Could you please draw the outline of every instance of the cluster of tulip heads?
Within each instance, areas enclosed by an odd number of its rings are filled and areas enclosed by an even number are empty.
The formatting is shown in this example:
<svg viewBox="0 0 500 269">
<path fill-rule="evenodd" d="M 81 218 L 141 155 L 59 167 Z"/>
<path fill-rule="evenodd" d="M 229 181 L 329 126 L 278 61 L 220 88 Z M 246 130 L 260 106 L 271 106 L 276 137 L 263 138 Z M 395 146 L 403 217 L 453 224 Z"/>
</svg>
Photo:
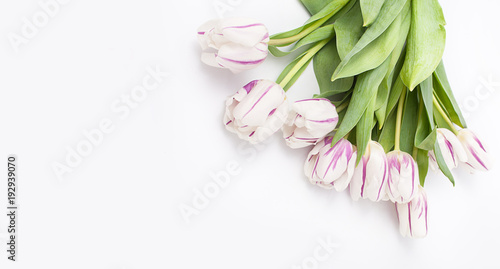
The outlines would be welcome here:
<svg viewBox="0 0 500 269">
<path fill-rule="evenodd" d="M 343 105 L 336 107 L 331 100 L 323 98 L 315 98 L 297 101 L 289 104 L 284 89 L 289 80 L 284 83 L 277 83 L 267 80 L 256 80 L 249 83 L 227 99 L 225 113 L 223 122 L 228 131 L 236 134 L 240 138 L 254 144 L 261 142 L 281 129 L 286 144 L 293 149 L 308 147 L 313 147 L 305 160 L 304 171 L 306 176 L 311 183 L 323 188 L 344 191 L 349 187 L 350 194 L 353 200 L 368 199 L 375 202 L 382 201 L 394 202 L 400 225 L 400 231 L 403 236 L 418 238 L 427 236 L 427 196 L 419 180 L 419 168 L 414 157 L 408 153 L 400 150 L 397 145 L 389 151 L 376 141 L 369 141 L 360 157 L 358 149 L 347 136 L 335 141 L 334 137 L 339 118 L 339 113 L 347 107 Z M 203 50 L 202 61 L 211 66 L 228 69 L 235 73 L 254 68 L 261 64 L 267 57 L 270 38 L 266 27 L 260 22 L 245 18 L 232 18 L 209 21 L 198 29 L 198 38 Z M 491 165 L 486 149 L 474 133 L 467 129 L 455 129 L 439 128 L 436 135 L 439 148 L 448 168 L 453 169 L 461 165 L 473 170 L 488 170 Z M 439 169 L 434 151 L 429 151 L 430 168 Z"/>
</svg>

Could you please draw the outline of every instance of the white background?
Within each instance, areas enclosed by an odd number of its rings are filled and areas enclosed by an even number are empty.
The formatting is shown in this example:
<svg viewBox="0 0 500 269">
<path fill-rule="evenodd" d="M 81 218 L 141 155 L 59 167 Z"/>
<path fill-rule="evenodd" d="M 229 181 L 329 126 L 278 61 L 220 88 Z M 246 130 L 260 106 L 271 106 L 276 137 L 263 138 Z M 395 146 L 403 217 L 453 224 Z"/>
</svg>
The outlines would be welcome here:
<svg viewBox="0 0 500 269">
<path fill-rule="evenodd" d="M 13 1 L 1 0 L 0 8 L 0 162 L 6 162 L 7 154 L 16 153 L 19 160 L 19 201 L 20 205 L 18 263 L 8 261 L 5 254 L 6 242 L 0 242 L 0 268 L 92 268 L 96 269 L 173 268 L 292 268 L 309 259 L 320 245 L 317 240 L 335 241 L 334 251 L 312 268 L 462 268 L 499 268 L 500 217 L 499 170 L 471 175 L 461 171 L 455 171 L 457 184 L 455 188 L 440 174 L 430 173 L 426 186 L 429 199 L 429 236 L 424 240 L 401 238 L 393 205 L 389 203 L 353 202 L 347 193 L 321 190 L 305 181 L 302 168 L 308 150 L 289 150 L 278 135 L 258 148 L 243 143 L 223 128 L 224 99 L 249 81 L 258 78 L 275 79 L 289 59 L 270 58 L 258 69 L 238 75 L 204 66 L 199 62 L 200 50 L 195 36 L 198 25 L 219 15 L 214 4 L 234 5 L 220 15 L 254 17 L 263 21 L 273 34 L 298 26 L 309 17 L 297 0 L 183 1 L 138 0 L 134 1 L 74 0 L 60 7 L 60 11 L 16 52 L 8 38 L 13 34 L 21 35 L 24 16 L 30 20 L 42 10 L 37 0 Z M 448 24 L 448 36 L 445 57 L 448 74 L 458 100 L 463 105 L 471 129 L 478 133 L 493 154 L 500 152 L 498 118 L 500 114 L 499 29 L 498 13 L 500 2 L 493 0 L 441 0 Z M 64 164 L 68 149 L 85 140 L 84 131 L 98 128 L 99 122 L 106 118 L 112 120 L 114 129 L 78 166 L 58 180 L 52 167 L 55 162 Z M 158 65 L 170 76 L 126 117 L 112 110 L 113 104 L 142 82 L 148 67 Z M 210 173 L 219 173 L 236 161 L 240 170 L 210 203 L 187 223 L 178 210 L 181 205 L 191 206 L 196 190 L 201 190 L 212 182 Z M 319 91 L 310 68 L 289 93 L 290 101 L 308 97 Z M 6 200 L 5 168 L 3 164 L 0 186 L 0 203 L 3 208 Z M 0 217 L 0 234 L 6 232 L 7 220 L 3 212 Z"/>
</svg>

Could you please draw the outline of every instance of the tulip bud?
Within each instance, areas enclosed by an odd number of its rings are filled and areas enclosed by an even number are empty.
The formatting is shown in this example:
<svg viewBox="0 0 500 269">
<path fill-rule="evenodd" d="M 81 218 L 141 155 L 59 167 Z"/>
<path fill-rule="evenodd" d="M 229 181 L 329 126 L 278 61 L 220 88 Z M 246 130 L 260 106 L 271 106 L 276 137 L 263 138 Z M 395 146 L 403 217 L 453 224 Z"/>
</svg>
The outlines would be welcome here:
<svg viewBox="0 0 500 269">
<path fill-rule="evenodd" d="M 338 122 L 338 115 L 335 106 L 327 99 L 308 99 L 295 102 L 292 106 L 288 119 L 282 128 L 283 136 L 285 139 L 288 146 L 294 149 L 301 148 L 316 144 L 317 142 L 322 140 L 327 134 L 334 130 Z"/>
<path fill-rule="evenodd" d="M 280 129 L 287 118 L 288 112 L 288 106 L 284 90 L 277 83 L 267 80 L 256 80 L 251 82 L 242 88 L 233 96 L 228 98 L 226 102 L 226 110 L 224 118 L 224 123 L 227 130 L 237 134 L 240 138 L 248 141 L 253 144 L 258 143 L 266 139 Z"/>
<path fill-rule="evenodd" d="M 366 151 L 360 162 L 356 168 L 350 184 L 350 192 L 352 199 L 356 201 L 360 198 L 369 199 L 376 202 L 384 199 L 386 195 L 387 179 L 387 172 L 388 166 L 387 161 L 387 157 L 383 148 L 380 144 L 374 141 L 369 141 Z"/>
<path fill-rule="evenodd" d="M 316 145 L 311 151 L 308 156 L 304 168 L 305 174 L 309 179 L 311 183 L 326 189 L 331 189 L 335 188 L 338 191 L 342 191 L 346 189 L 350 182 L 354 172 L 357 154 L 354 146 L 350 142 L 343 138 L 332 147 L 332 137 L 327 137 Z"/>
<path fill-rule="evenodd" d="M 416 197 L 408 203 L 396 203 L 395 205 L 400 227 L 400 232 L 403 237 L 409 236 L 411 238 L 422 238 L 426 236 L 428 231 L 427 218 L 428 208 L 426 191 L 419 185 Z"/>
<path fill-rule="evenodd" d="M 450 170 L 458 167 L 461 162 L 467 162 L 467 154 L 462 144 L 455 134 L 447 129 L 439 128 L 437 131 L 437 141 L 443 157 L 445 162 L 447 166 Z M 436 159 L 435 153 L 432 151 L 429 152 L 430 163 L 430 167 L 434 170 L 438 170 L 438 165 Z"/>
<path fill-rule="evenodd" d="M 225 19 L 213 20 L 202 25 L 198 30 L 198 39 L 201 46 L 205 52 L 202 55 L 202 61 L 208 65 L 220 68 L 226 68 L 230 70 L 234 73 L 238 73 L 242 71 L 252 69 L 263 63 L 268 54 L 269 33 L 265 25 L 253 19 L 245 18 L 223 18 Z"/>
<path fill-rule="evenodd" d="M 411 201 L 417 194 L 419 183 L 418 165 L 417 164 L 411 155 L 405 152 L 398 151 L 394 151 L 387 154 L 389 171 L 387 190 L 388 197 L 392 202 L 407 203 Z"/>
<path fill-rule="evenodd" d="M 473 132 L 467 129 L 462 129 L 464 130 L 459 131 L 458 138 L 462 144 L 464 148 L 468 158 L 466 163 L 473 173 L 474 170 L 485 171 L 489 170 L 491 167 L 491 160 L 489 155 L 485 148 L 481 142 Z"/>
</svg>

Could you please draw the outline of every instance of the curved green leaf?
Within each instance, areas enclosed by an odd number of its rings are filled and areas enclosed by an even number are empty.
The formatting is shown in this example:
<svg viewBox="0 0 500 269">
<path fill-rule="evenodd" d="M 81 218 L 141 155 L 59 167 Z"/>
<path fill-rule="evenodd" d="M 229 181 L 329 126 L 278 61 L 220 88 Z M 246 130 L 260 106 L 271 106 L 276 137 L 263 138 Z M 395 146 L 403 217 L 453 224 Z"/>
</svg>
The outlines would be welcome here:
<svg viewBox="0 0 500 269">
<path fill-rule="evenodd" d="M 385 0 L 360 0 L 362 14 L 364 23 L 363 26 L 367 27 L 371 25 L 377 18 L 381 9 L 383 4 L 384 4 Z"/>
<path fill-rule="evenodd" d="M 356 164 L 358 164 L 365 152 L 368 144 L 370 140 L 372 132 L 374 120 L 374 107 L 376 99 L 376 96 L 373 96 L 366 109 L 359 122 L 356 126 L 356 136 L 357 156 L 357 160 Z"/>
<path fill-rule="evenodd" d="M 389 64 L 389 59 L 377 68 L 362 74 L 358 77 L 353 94 L 344 119 L 333 139 L 333 145 L 337 143 L 342 138 L 348 134 L 357 124 L 365 112 L 369 104 L 369 103 L 376 94 L 379 86 L 388 70 Z"/>
<path fill-rule="evenodd" d="M 288 51 L 284 51 L 280 50 L 277 46 L 269 46 L 269 50 L 273 56 L 277 57 L 281 57 L 286 56 L 295 51 L 301 48 L 323 40 L 330 38 L 332 38 L 335 34 L 333 25 L 328 25 L 319 28 L 300 40 Z"/>
<path fill-rule="evenodd" d="M 271 36 L 271 39 L 281 39 L 291 37 L 296 35 L 300 33 L 309 27 L 316 22 L 326 17 L 336 13 L 340 11 L 350 0 L 334 0 L 322 8 L 319 12 L 314 15 L 304 23 L 304 25 L 295 29 L 282 33 Z M 295 42 L 291 42 L 290 44 L 285 44 L 279 46 L 287 46 Z"/>
<path fill-rule="evenodd" d="M 386 32 L 400 14 L 408 2 L 408 0 L 395 0 L 391 1 L 386 1 L 383 6 L 380 12 L 380 18 L 374 22 L 372 26 L 368 28 L 353 48 L 343 59 L 343 61 L 335 71 L 332 77 L 332 81 L 354 72 L 352 71 L 342 73 L 344 68 L 348 65 L 352 58 L 379 37 Z M 370 65 L 370 62 L 366 62 L 368 66 L 373 66 L 374 62 Z M 391 37 L 394 32 L 396 33 L 399 31 L 390 31 Z M 399 28 L 401 23 L 398 25 L 394 25 L 394 27 Z M 382 40 L 379 40 L 380 44 L 384 44 Z M 393 45 L 389 52 L 390 53 L 394 47 Z M 380 65 L 384 59 L 377 65 Z M 404 12 L 403 16 L 407 14 Z M 393 40 L 387 40 L 388 42 Z M 372 70 L 364 68 L 367 70 Z"/>
<path fill-rule="evenodd" d="M 401 151 L 407 152 L 412 156 L 413 152 L 415 141 L 415 136 L 417 127 L 418 117 L 418 97 L 417 90 L 413 92 L 407 92 L 402 121 L 400 139 L 400 145 Z"/>
<path fill-rule="evenodd" d="M 405 64 L 401 75 L 404 83 L 412 90 L 419 84 L 430 76 L 438 66 L 443 55 L 446 39 L 446 32 L 444 25 L 446 24 L 442 10 L 437 0 L 420 0 L 416 1 L 412 1 L 412 23 L 408 40 Z"/>
<path fill-rule="evenodd" d="M 390 152 L 393 148 L 395 144 L 395 133 L 396 127 L 397 115 L 396 111 L 393 111 L 387 118 L 386 122 L 384 125 L 378 141 L 383 147 L 386 153 Z"/>
<path fill-rule="evenodd" d="M 340 18 L 334 23 L 334 26 L 337 37 L 337 44 L 338 52 L 340 59 L 344 59 L 348 54 L 354 47 L 364 33 L 363 22 L 360 6 L 356 0 L 356 3 L 350 11 Z M 335 69 L 333 69 L 330 74 L 330 81 L 331 79 L 331 75 Z"/>
<path fill-rule="evenodd" d="M 323 97 L 328 97 L 335 94 L 346 92 L 350 90 L 353 84 L 354 78 L 349 78 L 341 79 L 334 82 L 330 80 L 332 70 L 336 70 L 335 69 L 341 61 L 337 51 L 336 41 L 332 40 L 316 54 L 313 60 L 314 71 L 320 90 L 320 95 Z"/>
<path fill-rule="evenodd" d="M 418 165 L 419 170 L 420 184 L 423 188 L 424 187 L 427 174 L 428 174 L 429 166 L 429 160 L 428 151 L 420 149 L 418 149 L 416 161 Z"/>
<path fill-rule="evenodd" d="M 450 85 L 447 77 L 443 62 L 441 61 L 434 73 L 434 82 L 433 84 L 435 92 L 437 96 L 442 103 L 445 109 L 448 113 L 452 122 L 453 122 L 463 128 L 467 128 L 467 125 L 459 106 L 454 96 Z"/>
</svg>

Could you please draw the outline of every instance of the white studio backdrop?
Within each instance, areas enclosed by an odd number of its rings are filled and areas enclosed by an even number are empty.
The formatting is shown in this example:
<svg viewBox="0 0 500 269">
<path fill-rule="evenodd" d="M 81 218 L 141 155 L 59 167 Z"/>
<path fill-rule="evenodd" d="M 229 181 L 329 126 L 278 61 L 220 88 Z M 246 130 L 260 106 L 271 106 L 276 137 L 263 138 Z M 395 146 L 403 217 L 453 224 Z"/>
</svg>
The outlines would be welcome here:
<svg viewBox="0 0 500 269">
<path fill-rule="evenodd" d="M 423 240 L 401 238 L 393 205 L 389 203 L 353 202 L 347 192 L 325 191 L 309 184 L 304 178 L 302 168 L 308 150 L 288 149 L 278 134 L 262 145 L 252 147 L 224 129 L 222 122 L 225 98 L 253 79 L 275 79 L 290 59 L 269 58 L 260 68 L 238 75 L 205 66 L 199 61 L 200 51 L 196 38 L 196 28 L 207 20 L 220 16 L 246 16 L 261 19 L 273 34 L 301 25 L 309 16 L 297 0 L 215 0 L 169 1 L 153 0 L 131 1 L 62 0 L 48 11 L 45 7 L 50 0 L 14 1 L 1 0 L 0 5 L 0 122 L 0 159 L 6 163 L 8 154 L 17 154 L 19 175 L 18 262 L 7 261 L 6 214 L 0 214 L 0 268 L 88 268 L 103 269 L 176 268 L 424 268 L 500 268 L 497 256 L 500 251 L 500 206 L 498 161 L 494 171 L 470 175 L 462 171 L 456 172 L 457 185 L 454 189 L 443 175 L 431 172 L 426 185 L 429 201 L 429 235 Z M 481 137 L 498 160 L 498 117 L 500 113 L 499 23 L 498 19 L 499 1 L 491 0 L 441 0 L 447 21 L 447 46 L 444 58 L 451 83 L 472 129 Z M 290 101 L 310 97 L 319 90 L 310 67 L 288 94 Z M 227 184 L 205 201 L 200 201 L 199 193 L 213 185 L 216 179 L 227 179 Z M 0 179 L 0 205 L 6 207 L 6 171 L 4 167 Z M 48 20 L 23 34 L 24 26 L 43 12 Z M 203 203 L 191 216 L 181 214 L 180 208 L 193 207 Z M 148 87 L 146 92 L 136 92 L 137 86 Z M 67 168 L 54 173 L 54 165 Z"/>
</svg>

